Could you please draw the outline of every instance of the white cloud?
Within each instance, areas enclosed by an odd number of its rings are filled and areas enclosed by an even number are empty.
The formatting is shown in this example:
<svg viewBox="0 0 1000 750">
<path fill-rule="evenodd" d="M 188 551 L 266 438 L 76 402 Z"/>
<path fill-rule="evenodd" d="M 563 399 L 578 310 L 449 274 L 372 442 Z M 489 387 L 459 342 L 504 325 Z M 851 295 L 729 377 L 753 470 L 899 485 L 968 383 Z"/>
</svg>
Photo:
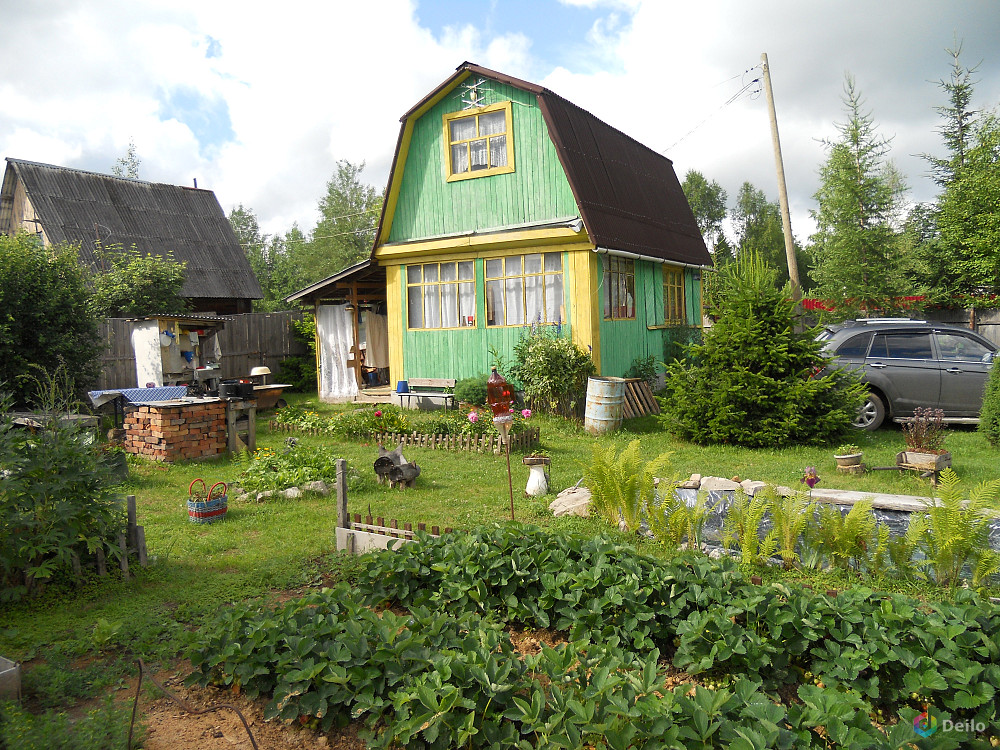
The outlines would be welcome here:
<svg viewBox="0 0 1000 750">
<path fill-rule="evenodd" d="M 0 48 L 0 154 L 107 172 L 134 137 L 144 179 L 213 188 L 226 210 L 240 202 L 256 211 L 266 232 L 286 231 L 294 221 L 307 231 L 316 220 L 316 206 L 339 158 L 368 162 L 364 178 L 380 188 L 385 184 L 399 128 L 399 117 L 466 59 L 545 85 L 674 160 L 679 176 L 694 168 L 721 182 L 733 197 L 743 180 L 750 180 L 773 197 L 777 191 L 770 135 L 763 97 L 726 102 L 755 71 L 762 51 L 769 52 L 796 235 L 805 238 L 817 170 L 824 154 L 819 138 L 837 135 L 833 123 L 844 116 L 840 99 L 844 70 L 853 71 L 885 135 L 895 135 L 893 155 L 913 187 L 911 198 L 925 201 L 934 191 L 916 154 L 939 149 L 933 107 L 942 100 L 932 82 L 949 74 L 945 47 L 963 38 L 967 65 L 981 60 L 977 99 L 995 104 L 1000 97 L 1000 16 L 989 3 L 887 0 L 873 5 L 856 0 L 833 4 L 782 2 L 762 8 L 733 0 L 683 5 L 655 0 L 559 0 L 575 13 L 588 14 L 589 33 L 562 39 L 557 28 L 523 26 L 503 35 L 486 32 L 463 12 L 455 26 L 431 31 L 417 23 L 414 0 L 384 0 L 378 3 L 334 3 L 309 0 L 278 6 L 258 0 L 179 0 L 166 6 L 155 0 L 36 0 L 3 8 L 5 42 Z"/>
</svg>

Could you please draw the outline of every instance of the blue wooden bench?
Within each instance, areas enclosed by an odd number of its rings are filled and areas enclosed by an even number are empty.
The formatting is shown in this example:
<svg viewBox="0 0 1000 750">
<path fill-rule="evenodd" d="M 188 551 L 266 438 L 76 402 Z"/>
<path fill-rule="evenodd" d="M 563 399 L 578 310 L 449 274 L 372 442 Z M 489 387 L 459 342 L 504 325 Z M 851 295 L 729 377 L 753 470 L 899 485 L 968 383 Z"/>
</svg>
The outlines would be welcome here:
<svg viewBox="0 0 1000 750">
<path fill-rule="evenodd" d="M 442 400 L 446 409 L 455 406 L 454 393 L 444 389 L 455 389 L 456 379 L 434 378 L 414 378 L 407 381 L 409 391 L 396 393 L 400 398 L 400 404 L 402 408 L 404 398 L 409 408 L 411 398 L 417 398 L 419 403 L 419 399 L 424 398 Z"/>
</svg>

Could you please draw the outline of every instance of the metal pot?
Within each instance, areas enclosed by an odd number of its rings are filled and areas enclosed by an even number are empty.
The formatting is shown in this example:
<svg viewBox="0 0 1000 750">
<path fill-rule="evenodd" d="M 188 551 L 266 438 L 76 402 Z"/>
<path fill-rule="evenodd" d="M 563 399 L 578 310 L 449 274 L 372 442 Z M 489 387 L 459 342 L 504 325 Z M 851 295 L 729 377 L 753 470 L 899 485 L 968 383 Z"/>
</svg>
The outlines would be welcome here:
<svg viewBox="0 0 1000 750">
<path fill-rule="evenodd" d="M 219 384 L 218 392 L 219 398 L 226 399 L 231 399 L 240 398 L 240 383 L 236 381 L 224 381 Z"/>
</svg>

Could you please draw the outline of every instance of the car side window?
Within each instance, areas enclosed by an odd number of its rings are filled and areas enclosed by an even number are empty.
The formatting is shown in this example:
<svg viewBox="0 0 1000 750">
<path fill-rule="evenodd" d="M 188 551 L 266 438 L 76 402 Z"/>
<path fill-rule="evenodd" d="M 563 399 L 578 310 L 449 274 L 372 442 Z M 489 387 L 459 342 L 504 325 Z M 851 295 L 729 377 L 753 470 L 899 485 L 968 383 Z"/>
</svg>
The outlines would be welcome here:
<svg viewBox="0 0 1000 750">
<path fill-rule="evenodd" d="M 836 351 L 836 356 L 847 358 L 864 358 L 868 352 L 869 344 L 871 340 L 871 332 L 861 333 L 846 340 Z"/>
<path fill-rule="evenodd" d="M 941 359 L 952 361 L 981 361 L 991 350 L 980 342 L 963 334 L 938 332 L 936 336 Z"/>
<path fill-rule="evenodd" d="M 929 333 L 907 332 L 898 332 L 894 333 L 876 333 L 868 358 L 924 359 L 932 359 L 933 357 Z"/>
</svg>

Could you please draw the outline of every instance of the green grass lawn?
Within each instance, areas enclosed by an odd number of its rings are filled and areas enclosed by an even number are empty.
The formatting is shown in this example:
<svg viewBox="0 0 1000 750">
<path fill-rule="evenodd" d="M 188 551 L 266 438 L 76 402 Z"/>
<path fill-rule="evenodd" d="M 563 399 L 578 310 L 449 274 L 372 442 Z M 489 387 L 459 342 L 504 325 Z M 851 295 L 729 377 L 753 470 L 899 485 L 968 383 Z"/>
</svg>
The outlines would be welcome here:
<svg viewBox="0 0 1000 750">
<path fill-rule="evenodd" d="M 190 524 L 185 506 L 191 480 L 236 482 L 242 466 L 236 459 L 169 465 L 132 461 L 132 476 L 122 490 L 137 497 L 139 523 L 144 526 L 153 564 L 126 582 L 112 578 L 89 581 L 81 590 L 57 579 L 36 600 L 0 606 L 0 655 L 27 662 L 26 685 L 38 703 L 87 697 L 114 684 L 137 656 L 160 662 L 175 658 L 186 639 L 212 613 L 225 604 L 349 577 L 359 568 L 356 561 L 334 553 L 335 497 L 273 498 L 261 503 L 231 499 L 226 521 L 209 525 Z M 403 449 L 407 458 L 420 464 L 422 473 L 413 489 L 391 489 L 374 482 L 375 445 L 300 434 L 300 447 L 332 446 L 358 476 L 349 495 L 349 512 L 461 529 L 510 518 L 505 456 L 415 448 Z M 931 485 L 913 475 L 879 471 L 862 476 L 837 475 L 832 456 L 834 446 L 803 447 L 764 451 L 727 447 L 703 448 L 679 442 L 660 431 L 654 417 L 630 421 L 620 433 L 596 439 L 600 442 L 639 440 L 649 458 L 670 450 L 674 475 L 701 474 L 755 479 L 797 487 L 805 466 L 816 466 L 823 487 L 927 496 Z M 578 425 L 555 418 L 532 417 L 541 430 L 542 445 L 550 456 L 553 493 L 577 483 L 595 440 Z M 952 451 L 954 468 L 968 484 L 1000 478 L 998 455 L 973 429 L 951 429 L 945 446 Z M 529 499 L 523 493 L 528 471 L 516 453 L 511 458 L 516 518 L 520 521 L 589 533 L 607 527 L 597 519 L 552 518 L 546 507 L 553 498 Z M 873 434 L 860 433 L 850 438 L 864 449 L 868 465 L 890 466 L 903 446 L 901 431 L 893 425 Z M 282 450 L 288 433 L 269 431 L 266 414 L 259 419 L 258 446 Z M 85 675 L 71 685 L 46 665 L 72 665 L 83 656 L 88 664 Z M 327 414 L 341 409 L 299 396 L 293 402 Z"/>
</svg>

